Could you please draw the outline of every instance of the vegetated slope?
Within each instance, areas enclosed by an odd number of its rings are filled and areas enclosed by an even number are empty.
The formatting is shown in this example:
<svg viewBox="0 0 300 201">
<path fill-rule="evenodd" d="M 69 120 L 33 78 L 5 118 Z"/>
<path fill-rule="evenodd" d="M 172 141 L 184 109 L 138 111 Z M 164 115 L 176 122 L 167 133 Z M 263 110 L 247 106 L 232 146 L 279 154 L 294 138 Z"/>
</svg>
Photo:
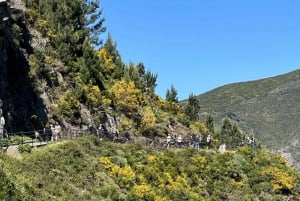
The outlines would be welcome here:
<svg viewBox="0 0 300 201">
<path fill-rule="evenodd" d="M 203 112 L 210 112 L 218 119 L 226 116 L 238 122 L 240 127 L 245 131 L 249 133 L 252 131 L 256 138 L 260 140 L 262 145 L 272 150 L 276 151 L 280 150 L 292 154 L 295 166 L 296 164 L 299 169 L 300 153 L 299 145 L 300 129 L 299 123 L 300 119 L 300 69 L 287 74 L 265 79 L 254 81 L 230 84 L 216 89 L 198 96 L 201 104 Z"/>
<path fill-rule="evenodd" d="M 0 162 L 1 166 L 0 173 L 0 200 L 7 200 L 124 200 L 196 200 L 298 200 L 300 193 L 300 174 L 288 166 L 280 155 L 268 153 L 261 149 L 253 150 L 249 147 L 241 147 L 235 152 L 216 153 L 212 151 L 189 149 L 170 149 L 163 151 L 156 151 L 138 144 L 129 143 L 119 144 L 102 141 L 95 137 L 89 136 L 77 140 L 58 143 L 40 149 L 36 149 L 28 154 L 23 154 L 23 159 L 15 160 L 5 155 L 0 155 Z"/>
<path fill-rule="evenodd" d="M 0 98 L 3 103 L 1 107 L 6 122 L 5 129 L 10 135 L 17 134 L 21 131 L 28 135 L 36 131 L 42 131 L 51 124 L 61 127 L 63 135 L 75 130 L 89 129 L 94 131 L 101 125 L 109 132 L 130 132 L 130 134 L 145 135 L 159 123 L 166 126 L 171 118 L 175 120 L 182 119 L 189 119 L 188 115 L 183 113 L 176 102 L 166 101 L 155 94 L 157 75 L 148 70 L 142 62 L 125 64 L 122 60 L 115 43 L 110 34 L 102 41 L 102 34 L 105 30 L 104 21 L 101 5 L 98 0 L 66 0 L 62 3 L 58 0 L 49 1 L 21 0 L 8 0 L 0 2 L 0 32 L 4 33 L 0 37 Z M 156 128 L 153 136 L 160 135 Z M 14 9 L 20 5 L 23 9 Z M 161 136 L 165 137 L 166 133 Z"/>
</svg>

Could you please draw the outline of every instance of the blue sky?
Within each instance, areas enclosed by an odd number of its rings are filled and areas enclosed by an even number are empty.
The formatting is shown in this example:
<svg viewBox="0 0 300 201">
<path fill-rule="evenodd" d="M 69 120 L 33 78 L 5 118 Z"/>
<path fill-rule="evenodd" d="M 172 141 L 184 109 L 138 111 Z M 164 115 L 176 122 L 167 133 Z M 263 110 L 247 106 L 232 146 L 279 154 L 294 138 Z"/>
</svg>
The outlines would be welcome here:
<svg viewBox="0 0 300 201">
<path fill-rule="evenodd" d="M 197 95 L 230 83 L 254 80 L 286 73 L 300 68 L 300 0 L 168 0 L 102 0 L 101 5 L 105 19 L 105 25 L 115 41 L 124 63 L 135 62 L 133 63 L 143 62 L 147 70 L 158 74 L 156 93 L 165 99 L 166 90 L 173 85 L 177 90 L 179 100 L 186 99 L 192 93 Z M 108 35 L 102 35 L 103 39 Z"/>
</svg>

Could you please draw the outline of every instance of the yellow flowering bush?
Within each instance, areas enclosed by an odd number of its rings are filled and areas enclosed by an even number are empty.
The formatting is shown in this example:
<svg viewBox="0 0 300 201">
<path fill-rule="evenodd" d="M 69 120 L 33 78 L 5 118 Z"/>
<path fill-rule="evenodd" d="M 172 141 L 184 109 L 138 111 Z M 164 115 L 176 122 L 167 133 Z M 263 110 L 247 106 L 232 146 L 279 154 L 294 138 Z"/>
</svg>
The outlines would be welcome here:
<svg viewBox="0 0 300 201">
<path fill-rule="evenodd" d="M 123 167 L 118 166 L 111 162 L 109 158 L 105 157 L 101 157 L 99 160 L 100 163 L 104 169 L 108 171 L 109 175 L 113 177 L 117 182 L 120 187 L 125 188 L 129 188 L 135 183 L 136 177 L 135 173 L 131 167 L 130 165 L 126 165 Z"/>
<path fill-rule="evenodd" d="M 143 115 L 141 121 L 141 125 L 143 129 L 145 129 L 150 128 L 154 126 L 156 122 L 156 118 L 155 115 L 152 110 L 151 107 L 145 107 Z"/>
<path fill-rule="evenodd" d="M 128 115 L 131 115 L 139 110 L 137 109 L 142 106 L 144 102 L 144 98 L 142 95 L 141 91 L 135 87 L 135 85 L 133 81 L 129 81 L 129 82 L 124 79 L 121 79 L 121 80 L 117 82 L 111 87 L 110 92 L 114 97 L 115 103 L 119 109 Z"/>
<path fill-rule="evenodd" d="M 131 191 L 133 197 L 137 200 L 149 200 L 152 196 L 153 198 L 153 194 L 152 190 L 151 185 L 147 184 L 143 184 L 139 185 L 134 185 Z"/>
<path fill-rule="evenodd" d="M 273 189 L 276 193 L 277 192 L 284 190 L 286 190 L 290 192 L 293 189 L 294 185 L 294 178 L 286 172 L 285 172 L 277 167 L 274 167 L 270 166 L 265 168 L 261 171 L 262 176 L 263 175 L 266 175 L 270 177 L 272 177 L 271 178 Z"/>
</svg>

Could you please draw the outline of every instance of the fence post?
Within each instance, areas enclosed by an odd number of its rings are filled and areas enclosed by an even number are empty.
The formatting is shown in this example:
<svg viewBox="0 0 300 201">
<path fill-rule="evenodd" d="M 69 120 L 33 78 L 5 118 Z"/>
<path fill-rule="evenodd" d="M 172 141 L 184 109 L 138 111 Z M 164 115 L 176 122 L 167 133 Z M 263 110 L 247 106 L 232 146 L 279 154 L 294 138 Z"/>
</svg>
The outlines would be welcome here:
<svg viewBox="0 0 300 201">
<path fill-rule="evenodd" d="M 23 131 L 21 131 L 21 144 L 22 146 L 24 142 L 24 138 Z"/>
</svg>

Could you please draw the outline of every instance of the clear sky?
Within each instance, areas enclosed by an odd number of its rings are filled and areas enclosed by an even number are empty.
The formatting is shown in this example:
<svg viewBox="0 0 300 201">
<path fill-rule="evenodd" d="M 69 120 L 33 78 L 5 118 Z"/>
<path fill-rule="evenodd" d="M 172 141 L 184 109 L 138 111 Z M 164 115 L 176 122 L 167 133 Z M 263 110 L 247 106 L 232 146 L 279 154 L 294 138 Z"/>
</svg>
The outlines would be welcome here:
<svg viewBox="0 0 300 201">
<path fill-rule="evenodd" d="M 155 0 L 101 0 L 101 6 L 103 10 L 103 16 L 106 20 L 105 25 L 115 41 L 124 63 L 134 62 L 133 63 L 143 62 L 147 70 L 158 75 L 156 93 L 164 99 L 167 90 L 173 85 L 177 91 L 179 100 L 186 99 L 191 93 L 198 95 L 229 83 L 254 80 L 286 73 L 300 68 L 300 0 Z M 101 35 L 104 39 L 108 35 Z"/>
</svg>

